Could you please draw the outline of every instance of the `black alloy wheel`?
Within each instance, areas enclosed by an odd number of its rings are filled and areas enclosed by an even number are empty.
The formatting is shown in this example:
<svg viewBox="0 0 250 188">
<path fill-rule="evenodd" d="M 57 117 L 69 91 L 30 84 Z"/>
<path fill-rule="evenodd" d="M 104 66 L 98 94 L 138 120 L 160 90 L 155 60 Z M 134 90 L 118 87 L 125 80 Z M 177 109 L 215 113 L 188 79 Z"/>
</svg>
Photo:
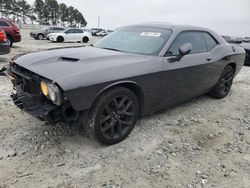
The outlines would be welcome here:
<svg viewBox="0 0 250 188">
<path fill-rule="evenodd" d="M 111 90 L 103 94 L 98 101 L 94 108 L 93 118 L 95 131 L 95 134 L 98 140 L 107 145 L 115 144 L 121 141 L 126 138 L 133 129 L 135 124 L 138 117 L 139 108 L 138 101 L 137 97 L 135 96 L 133 92 L 125 88 L 120 87 Z"/>
<path fill-rule="evenodd" d="M 210 93 L 211 96 L 215 98 L 219 99 L 223 98 L 227 96 L 231 88 L 233 82 L 234 74 L 235 74 L 234 70 L 232 66 L 227 66 L 224 70 L 221 76 L 219 81 Z"/>
</svg>

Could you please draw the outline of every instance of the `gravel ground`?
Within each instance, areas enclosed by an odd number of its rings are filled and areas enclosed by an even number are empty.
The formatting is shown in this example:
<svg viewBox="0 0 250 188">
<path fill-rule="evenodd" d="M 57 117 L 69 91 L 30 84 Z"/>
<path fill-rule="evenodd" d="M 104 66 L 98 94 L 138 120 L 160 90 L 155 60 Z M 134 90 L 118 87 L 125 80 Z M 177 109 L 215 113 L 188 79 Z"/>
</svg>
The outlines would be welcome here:
<svg viewBox="0 0 250 188">
<path fill-rule="evenodd" d="M 140 119 L 132 134 L 124 141 L 114 146 L 106 147 L 96 142 L 92 136 L 87 133 L 84 127 L 68 126 L 60 124 L 53 126 L 35 119 L 15 107 L 11 101 L 9 95 L 12 90 L 10 82 L 7 78 L 0 76 L 0 188 L 10 187 L 25 188 L 32 187 L 102 187 L 106 188 L 121 187 L 141 187 L 145 188 L 158 187 L 182 187 L 186 188 L 215 187 L 229 188 L 227 187 L 250 188 L 250 99 L 250 67 L 244 67 L 235 80 L 232 90 L 227 98 L 220 100 L 216 100 L 206 96 L 201 97 L 183 104 Z M 13 49 L 13 54 L 21 51 L 43 49 L 59 45 L 45 41 L 36 41 L 31 39 L 18 44 Z M 70 43 L 65 45 L 83 45 Z M 5 61 L 10 56 L 5 56 Z"/>
</svg>

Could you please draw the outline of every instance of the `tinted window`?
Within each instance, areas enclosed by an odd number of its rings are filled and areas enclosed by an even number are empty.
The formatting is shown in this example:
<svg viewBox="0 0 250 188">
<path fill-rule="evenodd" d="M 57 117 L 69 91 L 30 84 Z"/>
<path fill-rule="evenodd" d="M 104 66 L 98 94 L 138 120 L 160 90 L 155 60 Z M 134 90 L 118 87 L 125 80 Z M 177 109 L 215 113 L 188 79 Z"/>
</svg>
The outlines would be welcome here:
<svg viewBox="0 0 250 188">
<path fill-rule="evenodd" d="M 206 52 L 207 50 L 205 42 L 203 36 L 201 32 L 193 32 L 189 31 L 191 32 L 183 32 L 178 35 L 173 43 L 170 48 L 167 54 L 170 55 L 179 55 L 179 49 L 183 44 L 187 43 L 191 43 L 192 47 L 192 51 L 189 53 L 197 53 Z"/>
<path fill-rule="evenodd" d="M 49 30 L 55 30 L 54 27 L 50 27 Z"/>
<path fill-rule="evenodd" d="M 212 50 L 215 46 L 217 46 L 218 43 L 211 35 L 207 33 L 203 33 L 204 37 L 207 47 L 208 51 Z"/>
<path fill-rule="evenodd" d="M 4 21 L 0 21 L 0 26 L 9 26 L 9 24 L 8 23 Z"/>
<path fill-rule="evenodd" d="M 78 29 L 77 31 L 76 29 L 76 33 L 83 33 L 83 31 Z"/>
<path fill-rule="evenodd" d="M 55 27 L 54 30 L 65 30 L 63 28 Z"/>
<path fill-rule="evenodd" d="M 74 29 L 70 29 L 65 32 L 67 33 L 75 33 L 75 30 Z"/>
</svg>

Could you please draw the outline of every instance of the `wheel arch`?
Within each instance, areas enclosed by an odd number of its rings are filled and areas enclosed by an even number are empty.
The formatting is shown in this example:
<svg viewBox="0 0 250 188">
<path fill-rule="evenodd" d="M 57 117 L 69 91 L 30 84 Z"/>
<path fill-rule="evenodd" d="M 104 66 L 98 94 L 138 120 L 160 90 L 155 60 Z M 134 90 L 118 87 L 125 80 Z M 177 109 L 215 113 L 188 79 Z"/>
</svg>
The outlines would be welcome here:
<svg viewBox="0 0 250 188">
<path fill-rule="evenodd" d="M 121 81 L 119 82 L 113 83 L 105 87 L 97 94 L 91 107 L 92 109 L 92 107 L 100 96 L 102 94 L 107 91 L 116 87 L 122 87 L 126 88 L 130 90 L 134 93 L 138 100 L 139 104 L 139 114 L 141 115 L 143 111 L 144 105 L 144 94 L 143 90 L 139 84 L 133 81 Z"/>
<path fill-rule="evenodd" d="M 6 37 L 10 37 L 13 41 L 13 38 L 10 34 L 6 33 Z"/>
<path fill-rule="evenodd" d="M 40 35 L 46 36 L 42 33 L 37 33 L 37 36 Z"/>
</svg>

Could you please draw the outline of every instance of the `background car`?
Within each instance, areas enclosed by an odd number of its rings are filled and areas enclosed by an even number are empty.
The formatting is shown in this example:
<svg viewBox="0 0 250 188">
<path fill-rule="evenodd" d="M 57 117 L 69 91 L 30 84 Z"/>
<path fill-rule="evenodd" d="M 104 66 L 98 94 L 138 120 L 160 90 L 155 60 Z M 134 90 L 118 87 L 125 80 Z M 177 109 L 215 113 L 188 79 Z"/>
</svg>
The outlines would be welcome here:
<svg viewBox="0 0 250 188">
<path fill-rule="evenodd" d="M 243 42 L 243 38 L 241 37 L 231 37 L 231 43 L 241 44 Z"/>
<path fill-rule="evenodd" d="M 250 37 L 245 37 L 243 40 L 243 42 L 247 42 L 246 43 L 250 42 Z"/>
<path fill-rule="evenodd" d="M 96 36 L 103 37 L 109 34 L 109 32 L 108 32 L 104 30 L 104 31 L 97 32 L 96 35 Z"/>
<path fill-rule="evenodd" d="M 246 55 L 244 65 L 250 66 L 250 44 L 248 43 L 243 43 L 239 45 L 244 48 L 246 52 Z"/>
<path fill-rule="evenodd" d="M 52 33 L 48 35 L 49 39 L 54 42 L 80 42 L 87 43 L 92 37 L 91 33 L 85 31 L 81 29 L 71 28 L 70 28 L 58 33 Z"/>
<path fill-rule="evenodd" d="M 8 40 L 4 31 L 5 30 L 0 29 L 0 55 L 8 54 L 10 51 L 10 46 L 8 42 Z"/>
<path fill-rule="evenodd" d="M 21 36 L 19 27 L 14 24 L 15 23 L 9 20 L 0 18 L 0 29 L 3 29 L 5 32 L 10 46 L 11 46 L 16 42 L 20 42 L 21 40 Z"/>
<path fill-rule="evenodd" d="M 53 33 L 57 33 L 61 31 L 63 31 L 66 29 L 63 27 L 56 27 L 52 26 L 54 27 L 46 27 L 38 31 L 34 31 L 30 32 L 30 36 L 35 39 L 42 40 L 45 38 L 49 39 L 47 37 L 48 34 Z"/>
<path fill-rule="evenodd" d="M 106 30 L 99 28 L 93 28 L 91 29 L 90 30 L 90 31 L 93 36 L 97 36 L 97 33 L 101 33 L 99 32 L 104 31 Z"/>
<path fill-rule="evenodd" d="M 223 38 L 229 43 L 233 42 L 232 41 L 232 38 L 230 36 L 226 35 L 222 35 Z"/>
</svg>

